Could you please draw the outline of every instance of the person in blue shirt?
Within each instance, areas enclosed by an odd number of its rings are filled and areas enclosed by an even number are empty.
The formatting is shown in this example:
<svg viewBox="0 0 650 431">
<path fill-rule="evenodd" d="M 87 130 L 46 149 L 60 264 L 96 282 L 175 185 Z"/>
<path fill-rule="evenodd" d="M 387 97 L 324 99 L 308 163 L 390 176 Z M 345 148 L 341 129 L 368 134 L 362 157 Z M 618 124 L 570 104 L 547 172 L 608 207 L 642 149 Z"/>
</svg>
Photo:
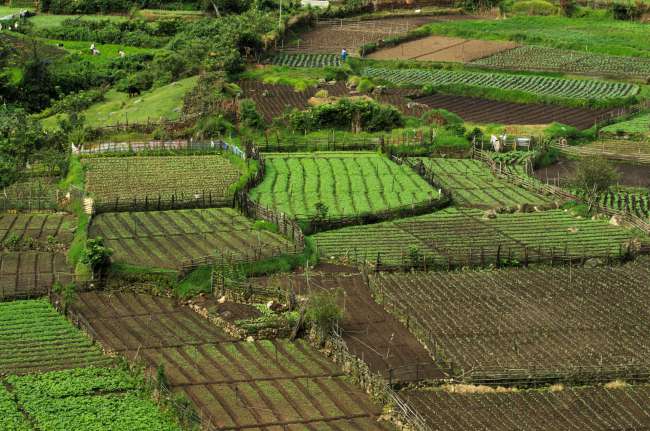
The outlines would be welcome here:
<svg viewBox="0 0 650 431">
<path fill-rule="evenodd" d="M 341 61 L 344 62 L 345 62 L 348 56 L 347 50 L 344 47 L 341 52 Z"/>
</svg>

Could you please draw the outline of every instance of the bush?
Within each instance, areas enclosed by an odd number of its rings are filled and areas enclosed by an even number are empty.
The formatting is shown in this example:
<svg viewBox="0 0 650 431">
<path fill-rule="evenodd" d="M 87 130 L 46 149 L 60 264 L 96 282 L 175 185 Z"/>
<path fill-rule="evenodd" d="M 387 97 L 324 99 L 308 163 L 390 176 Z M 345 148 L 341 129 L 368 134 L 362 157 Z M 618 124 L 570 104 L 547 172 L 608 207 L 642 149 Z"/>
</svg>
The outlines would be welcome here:
<svg viewBox="0 0 650 431">
<path fill-rule="evenodd" d="M 240 124 L 244 127 L 258 130 L 264 128 L 264 121 L 261 115 L 257 111 L 255 102 L 250 99 L 245 99 L 240 101 L 239 108 L 239 118 Z"/>
<path fill-rule="evenodd" d="M 544 131 L 544 135 L 549 138 L 554 139 L 562 138 L 571 139 L 576 139 L 579 135 L 579 131 L 575 127 L 556 122 L 552 122 Z"/>
<path fill-rule="evenodd" d="M 337 298 L 341 292 L 328 292 L 322 291 L 310 296 L 306 312 L 306 321 L 317 331 L 321 341 L 336 328 L 342 319 L 343 315 L 342 311 L 337 303 Z"/>
<path fill-rule="evenodd" d="M 356 91 L 363 93 L 368 93 L 372 91 L 375 87 L 374 83 L 369 79 L 367 78 L 363 78 L 361 79 L 360 79 L 356 87 Z"/>
<path fill-rule="evenodd" d="M 515 3 L 512 7 L 512 13 L 519 15 L 532 15 L 543 16 L 556 15 L 558 11 L 557 7 L 551 3 L 544 0 L 524 0 Z"/>
</svg>

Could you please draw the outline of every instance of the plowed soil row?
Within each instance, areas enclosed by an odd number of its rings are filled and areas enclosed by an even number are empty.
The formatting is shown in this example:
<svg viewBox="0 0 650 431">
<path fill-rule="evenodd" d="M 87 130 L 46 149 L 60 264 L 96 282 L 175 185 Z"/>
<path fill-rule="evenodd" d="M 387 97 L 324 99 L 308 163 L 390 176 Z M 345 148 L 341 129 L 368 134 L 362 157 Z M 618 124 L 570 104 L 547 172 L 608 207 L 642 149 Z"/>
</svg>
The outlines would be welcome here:
<svg viewBox="0 0 650 431">
<path fill-rule="evenodd" d="M 121 353 L 133 360 L 142 359 L 153 369 L 163 364 L 173 390 L 187 395 L 201 418 L 219 430 L 242 429 L 315 429 L 311 424 L 331 423 L 334 429 L 384 430 L 393 428 L 375 421 L 380 411 L 363 392 L 345 381 L 340 370 L 305 342 L 272 341 L 233 342 L 216 327 L 204 320 L 188 308 L 176 305 L 170 299 L 148 297 L 144 295 L 118 293 L 111 296 L 99 293 L 82 293 L 74 307 L 82 312 L 98 335 L 103 345 L 115 351 L 130 346 Z M 350 424 L 350 428 L 337 428 L 337 423 Z"/>
<path fill-rule="evenodd" d="M 308 282 L 304 274 L 297 272 L 280 278 L 274 277 L 272 281 L 291 288 L 298 294 L 307 294 L 313 290 L 341 291 L 345 292 L 343 305 L 345 312 L 341 326 L 342 336 L 352 354 L 364 360 L 372 370 L 396 381 L 405 382 L 424 379 L 442 378 L 442 373 L 433 362 L 430 355 L 418 340 L 398 321 L 373 300 L 362 275 L 354 268 L 321 265 L 315 272 L 310 272 Z M 270 279 L 260 278 L 255 281 L 262 285 L 268 283 Z"/>
<path fill-rule="evenodd" d="M 73 224 L 74 217 L 70 215 L 58 213 L 20 213 L 16 214 L 0 213 L 0 244 L 15 235 L 20 239 L 24 240 L 30 238 L 41 243 L 47 241 L 50 236 L 54 237 L 58 242 L 66 244 L 72 240 L 73 232 L 71 228 Z"/>
<path fill-rule="evenodd" d="M 72 269 L 68 267 L 65 255 L 61 253 L 30 251 L 26 252 L 10 252 L 0 254 L 0 301 L 14 298 L 35 297 L 44 295 L 56 280 L 64 284 L 72 282 Z"/>
<path fill-rule="evenodd" d="M 573 108 L 556 105 L 523 104 L 504 102 L 468 97 L 436 94 L 415 99 L 416 102 L 427 105 L 433 109 L 444 109 L 457 114 L 465 120 L 470 122 L 481 123 L 519 124 L 531 125 L 538 124 L 548 124 L 556 121 L 582 129 L 590 128 L 601 116 L 610 110 L 604 109 Z"/>
</svg>

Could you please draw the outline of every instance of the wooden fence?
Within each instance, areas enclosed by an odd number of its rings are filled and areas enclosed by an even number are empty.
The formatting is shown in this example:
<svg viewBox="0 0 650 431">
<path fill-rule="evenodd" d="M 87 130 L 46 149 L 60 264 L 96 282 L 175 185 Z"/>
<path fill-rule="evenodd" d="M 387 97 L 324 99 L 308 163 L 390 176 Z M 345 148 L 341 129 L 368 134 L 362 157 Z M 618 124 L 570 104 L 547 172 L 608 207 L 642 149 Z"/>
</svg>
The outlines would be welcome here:
<svg viewBox="0 0 650 431">
<path fill-rule="evenodd" d="M 604 145 L 600 148 L 592 145 L 588 147 L 580 146 L 572 146 L 558 142 L 551 145 L 551 147 L 557 150 L 561 153 L 568 156 L 581 157 L 599 156 L 610 160 L 617 161 L 645 164 L 650 164 L 650 154 L 644 153 L 641 152 L 641 148 L 639 145 L 639 152 L 635 154 L 630 153 L 624 154 L 608 151 L 606 150 Z"/>
<path fill-rule="evenodd" d="M 155 211 L 182 209 L 229 207 L 233 206 L 233 197 L 214 194 L 210 191 L 194 194 L 173 194 L 168 196 L 156 195 L 151 196 L 147 195 L 125 199 L 116 198 L 112 200 L 100 201 L 93 201 L 93 213 L 97 214 L 109 212 Z"/>
<path fill-rule="evenodd" d="M 143 122 L 129 122 L 127 117 L 124 122 L 120 122 L 110 125 L 93 128 L 93 130 L 101 134 L 111 134 L 121 132 L 151 133 L 157 129 L 163 129 L 169 132 L 179 131 L 192 125 L 194 121 L 202 115 L 200 112 L 196 114 L 188 115 L 176 120 L 168 120 L 164 119 L 158 120 L 154 120 L 150 118 Z"/>
<path fill-rule="evenodd" d="M 184 140 L 150 140 L 152 141 L 97 142 L 83 146 L 79 151 L 79 155 L 97 155 L 104 154 L 145 153 L 149 152 L 158 153 L 207 153 L 229 151 L 238 156 L 244 158 L 244 152 L 234 145 L 230 145 L 221 140 L 202 141 Z"/>
</svg>

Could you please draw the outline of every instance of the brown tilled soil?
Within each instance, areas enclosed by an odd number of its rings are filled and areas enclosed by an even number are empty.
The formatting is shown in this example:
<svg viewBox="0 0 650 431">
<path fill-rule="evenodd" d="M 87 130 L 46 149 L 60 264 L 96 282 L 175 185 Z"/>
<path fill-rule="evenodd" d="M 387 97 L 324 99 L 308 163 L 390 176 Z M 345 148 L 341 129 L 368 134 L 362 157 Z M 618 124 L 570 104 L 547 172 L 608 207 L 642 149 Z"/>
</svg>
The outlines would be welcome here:
<svg viewBox="0 0 650 431">
<path fill-rule="evenodd" d="M 380 373 L 394 382 L 406 382 L 427 379 L 444 378 L 443 372 L 433 363 L 431 356 L 417 339 L 410 333 L 406 327 L 374 301 L 362 275 L 354 268 L 335 265 L 321 264 L 313 272 L 305 273 L 299 271 L 283 277 L 260 278 L 255 281 L 262 285 L 271 281 L 291 286 L 298 295 L 307 295 L 311 292 L 321 290 L 342 291 L 343 295 L 340 301 L 344 311 L 344 317 L 341 328 L 343 337 L 351 352 L 366 362 L 372 371 Z"/>
<path fill-rule="evenodd" d="M 474 40 L 442 36 L 431 36 L 407 42 L 392 47 L 381 49 L 369 55 L 367 58 L 385 60 L 404 60 L 413 59 L 423 61 L 458 62 L 467 62 L 479 59 L 518 46 L 513 42 L 509 42 Z"/>
<path fill-rule="evenodd" d="M 44 296 L 56 280 L 64 284 L 70 283 L 73 279 L 72 270 L 67 264 L 65 254 L 54 252 L 28 251 L 0 253 L 0 301 L 14 298 Z"/>
<path fill-rule="evenodd" d="M 478 123 L 523 124 L 527 125 L 542 124 L 548 124 L 555 121 L 582 129 L 590 128 L 598 118 L 609 110 L 605 109 L 594 109 L 565 107 L 557 105 L 525 104 L 495 101 L 478 98 L 436 94 L 413 99 L 417 102 L 428 105 L 432 109 L 444 109 L 457 114 L 467 121 Z"/>
</svg>

